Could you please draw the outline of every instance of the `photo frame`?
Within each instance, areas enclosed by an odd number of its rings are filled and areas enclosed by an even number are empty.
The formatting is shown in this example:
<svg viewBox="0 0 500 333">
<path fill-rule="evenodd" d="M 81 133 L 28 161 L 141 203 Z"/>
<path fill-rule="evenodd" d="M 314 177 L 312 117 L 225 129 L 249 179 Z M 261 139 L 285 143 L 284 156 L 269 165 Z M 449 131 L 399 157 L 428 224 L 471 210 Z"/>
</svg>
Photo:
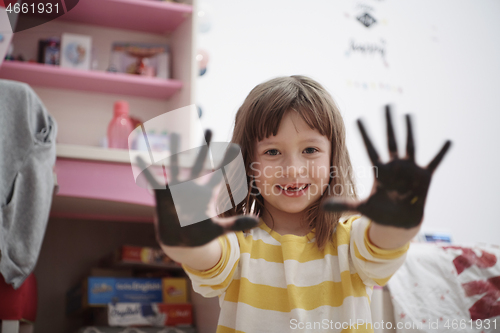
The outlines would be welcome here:
<svg viewBox="0 0 500 333">
<path fill-rule="evenodd" d="M 90 36 L 66 33 L 63 33 L 61 40 L 60 65 L 62 67 L 84 70 L 90 70 L 91 59 L 92 43 L 92 39 Z"/>
<path fill-rule="evenodd" d="M 165 44 L 142 43 L 122 42 L 115 42 L 112 46 L 109 69 L 109 71 L 154 77 L 165 79 L 170 79 L 169 46 Z"/>
</svg>

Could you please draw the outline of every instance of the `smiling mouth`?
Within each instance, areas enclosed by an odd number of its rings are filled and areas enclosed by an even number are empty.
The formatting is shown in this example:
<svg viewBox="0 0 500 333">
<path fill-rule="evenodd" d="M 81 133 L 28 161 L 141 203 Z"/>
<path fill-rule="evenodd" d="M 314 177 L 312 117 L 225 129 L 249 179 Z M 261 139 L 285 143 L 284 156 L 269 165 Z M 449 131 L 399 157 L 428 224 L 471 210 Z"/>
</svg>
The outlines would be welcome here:
<svg viewBox="0 0 500 333">
<path fill-rule="evenodd" d="M 311 184 L 306 184 L 299 187 L 288 186 L 284 187 L 278 184 L 277 187 L 285 191 L 290 192 L 296 192 L 307 189 L 310 185 Z"/>
</svg>

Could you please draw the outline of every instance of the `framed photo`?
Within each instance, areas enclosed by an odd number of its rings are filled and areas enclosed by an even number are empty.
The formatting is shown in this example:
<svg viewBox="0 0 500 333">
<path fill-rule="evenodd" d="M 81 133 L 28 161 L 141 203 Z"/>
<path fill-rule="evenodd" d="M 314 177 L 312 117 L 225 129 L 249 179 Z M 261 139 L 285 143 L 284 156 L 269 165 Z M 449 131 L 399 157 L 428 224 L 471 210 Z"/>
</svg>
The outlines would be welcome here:
<svg viewBox="0 0 500 333">
<path fill-rule="evenodd" d="M 60 40 L 54 39 L 48 39 L 39 41 L 38 58 L 38 62 L 44 64 L 56 65 L 60 65 Z"/>
<path fill-rule="evenodd" d="M 135 43 L 117 42 L 112 44 L 111 59 L 109 69 L 110 71 L 155 77 L 164 79 L 168 79 L 170 76 L 169 65 L 169 46 L 161 44 L 141 43 Z"/>
<path fill-rule="evenodd" d="M 60 67 L 62 67 L 85 70 L 90 70 L 91 56 L 92 40 L 90 36 L 73 34 L 67 33 L 63 33 L 61 40 Z"/>
</svg>

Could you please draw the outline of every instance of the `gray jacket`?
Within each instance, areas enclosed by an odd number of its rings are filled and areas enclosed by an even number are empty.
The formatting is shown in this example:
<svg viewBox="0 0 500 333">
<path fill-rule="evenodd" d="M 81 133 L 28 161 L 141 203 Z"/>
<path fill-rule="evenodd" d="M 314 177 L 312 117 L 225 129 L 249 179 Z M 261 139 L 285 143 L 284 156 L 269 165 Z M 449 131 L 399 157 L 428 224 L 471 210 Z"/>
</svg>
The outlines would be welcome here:
<svg viewBox="0 0 500 333">
<path fill-rule="evenodd" d="M 4 277 L 6 282 L 13 285 L 17 289 L 34 269 L 37 261 L 48 220 L 52 199 L 54 185 L 53 168 L 56 157 L 56 144 L 57 125 L 54 119 L 50 116 L 37 95 L 27 84 L 8 80 L 0 80 L 0 205 L 1 209 L 0 222 L 0 272 Z"/>
</svg>

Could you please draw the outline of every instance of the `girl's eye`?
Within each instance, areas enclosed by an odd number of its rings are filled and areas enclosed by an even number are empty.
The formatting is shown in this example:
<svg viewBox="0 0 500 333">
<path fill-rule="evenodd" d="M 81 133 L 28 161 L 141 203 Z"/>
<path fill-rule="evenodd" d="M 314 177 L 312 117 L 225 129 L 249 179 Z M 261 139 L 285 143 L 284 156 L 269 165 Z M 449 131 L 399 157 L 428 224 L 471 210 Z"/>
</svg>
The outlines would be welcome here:
<svg viewBox="0 0 500 333">
<path fill-rule="evenodd" d="M 267 151 L 263 154 L 267 154 L 271 156 L 276 156 L 278 151 L 275 149 L 271 149 Z"/>
<path fill-rule="evenodd" d="M 315 148 L 309 147 L 310 148 L 306 148 L 305 151 L 309 150 L 311 154 L 312 153 L 319 151 Z"/>
<path fill-rule="evenodd" d="M 279 153 L 277 149 L 271 149 L 267 151 L 263 154 L 267 154 L 271 156 L 277 156 Z M 304 150 L 308 152 L 308 154 L 312 154 L 318 151 L 318 149 L 310 147 L 309 147 Z"/>
</svg>

